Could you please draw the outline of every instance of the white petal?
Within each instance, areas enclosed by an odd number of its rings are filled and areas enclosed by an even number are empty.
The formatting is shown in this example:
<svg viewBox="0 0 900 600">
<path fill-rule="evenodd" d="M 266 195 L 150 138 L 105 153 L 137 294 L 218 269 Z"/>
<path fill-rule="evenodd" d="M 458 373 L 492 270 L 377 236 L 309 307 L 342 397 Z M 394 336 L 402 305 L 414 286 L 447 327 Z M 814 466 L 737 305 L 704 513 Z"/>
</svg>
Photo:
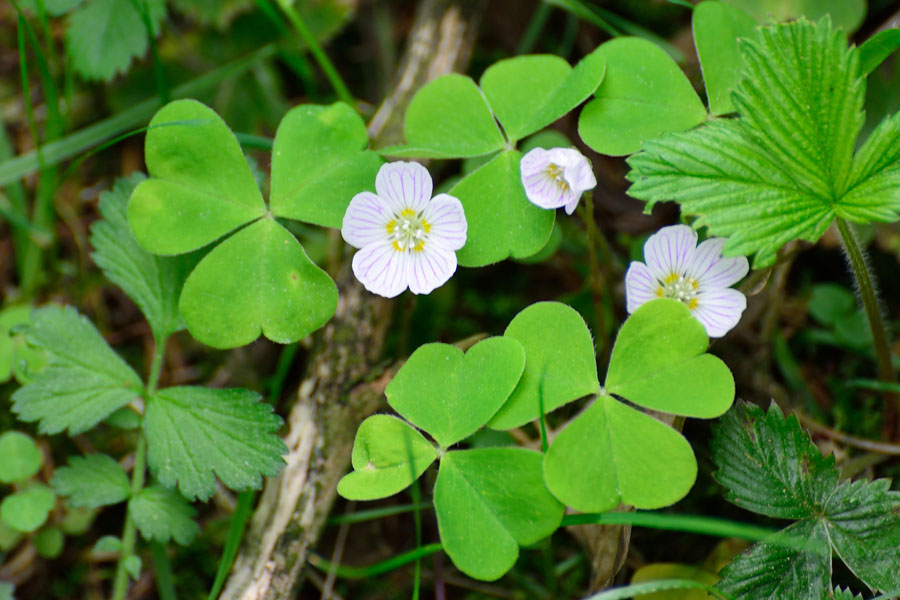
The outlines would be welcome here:
<svg viewBox="0 0 900 600">
<path fill-rule="evenodd" d="M 428 242 L 437 244 L 449 250 L 458 250 L 465 245 L 467 233 L 467 223 L 463 206 L 458 198 L 445 194 L 439 194 L 432 199 L 423 212 L 423 219 L 429 224 Z"/>
<path fill-rule="evenodd" d="M 596 186 L 596 180 L 589 160 L 577 150 L 573 149 L 555 149 L 560 151 L 560 154 L 563 160 L 564 172 L 564 177 L 567 183 L 572 190 L 574 195 L 580 198 L 585 191 L 592 189 Z"/>
<path fill-rule="evenodd" d="M 385 241 L 368 245 L 355 254 L 352 261 L 352 267 L 354 274 L 368 291 L 389 298 L 397 296 L 407 288 L 407 253 L 395 250 L 389 242 Z"/>
<path fill-rule="evenodd" d="M 422 251 L 409 253 L 409 259 L 407 263 L 407 276 L 410 290 L 416 294 L 427 294 L 444 284 L 455 272 L 457 265 L 456 253 L 435 244 L 426 243 Z"/>
<path fill-rule="evenodd" d="M 386 163 L 381 167 L 376 177 L 376 189 L 378 196 L 387 201 L 392 212 L 398 214 L 405 209 L 411 209 L 418 212 L 424 209 L 432 193 L 432 179 L 427 169 L 420 164 L 413 162 L 400 162 Z"/>
<path fill-rule="evenodd" d="M 676 225 L 662 228 L 656 233 L 649 237 L 644 246 L 644 259 L 649 269 L 656 279 L 663 281 L 672 274 L 681 275 L 685 274 L 693 259 L 698 235 L 687 225 Z"/>
<path fill-rule="evenodd" d="M 694 255 L 694 259 L 688 270 L 688 275 L 696 279 L 700 290 L 729 287 L 744 278 L 749 270 L 748 260 L 744 257 L 722 258 L 721 253 L 726 241 L 724 238 L 711 238 L 701 243 L 697 248 Z"/>
<path fill-rule="evenodd" d="M 709 337 L 722 337 L 738 323 L 746 306 L 746 297 L 740 291 L 729 288 L 715 289 L 700 292 L 697 296 L 697 308 L 691 312 L 704 326 Z"/>
<path fill-rule="evenodd" d="M 392 217 L 384 203 L 379 197 L 370 192 L 362 192 L 355 195 L 348 207 L 343 219 L 341 231 L 343 239 L 349 244 L 359 249 L 373 243 L 386 240 L 388 236 L 387 224 Z"/>
<path fill-rule="evenodd" d="M 630 314 L 646 302 L 660 297 L 658 292 L 661 288 L 660 283 L 656 281 L 649 269 L 643 262 L 632 261 L 626 273 L 625 280 L 625 284 L 627 311 Z"/>
<path fill-rule="evenodd" d="M 528 200 L 539 207 L 547 209 L 555 209 L 570 204 L 573 200 L 577 203 L 579 196 L 573 193 L 571 189 L 562 187 L 557 180 L 549 175 L 548 170 L 551 163 L 558 164 L 553 161 L 554 151 L 550 151 L 539 148 L 535 148 L 526 154 L 520 161 L 521 178 Z"/>
</svg>

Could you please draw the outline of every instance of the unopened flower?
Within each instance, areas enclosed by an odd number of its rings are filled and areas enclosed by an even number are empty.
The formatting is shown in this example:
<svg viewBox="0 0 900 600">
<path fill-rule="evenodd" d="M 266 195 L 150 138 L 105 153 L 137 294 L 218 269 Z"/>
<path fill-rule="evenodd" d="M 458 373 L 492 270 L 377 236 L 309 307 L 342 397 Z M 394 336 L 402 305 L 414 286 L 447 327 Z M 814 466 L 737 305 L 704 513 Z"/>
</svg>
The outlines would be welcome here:
<svg viewBox="0 0 900 600">
<path fill-rule="evenodd" d="M 644 258 L 647 263 L 632 262 L 627 270 L 625 282 L 628 313 L 632 313 L 645 302 L 658 298 L 674 298 L 686 304 L 693 314 L 704 326 L 709 337 L 722 337 L 737 324 L 746 306 L 746 298 L 743 293 L 730 287 L 747 275 L 749 267 L 746 257 L 722 258 L 721 253 L 726 240 L 722 238 L 711 238 L 697 245 L 697 234 L 687 225 L 676 225 L 663 228 L 648 238 L 644 246 Z"/>
<path fill-rule="evenodd" d="M 415 162 L 394 162 L 382 166 L 376 178 L 376 193 L 363 192 L 354 196 L 344 216 L 341 233 L 346 243 L 361 249 L 353 257 L 352 268 L 356 277 L 370 292 L 389 298 L 397 296 L 408 287 L 414 294 L 427 294 L 445 283 L 457 269 L 456 251 L 466 243 L 467 224 L 461 201 L 447 194 L 439 194 L 432 199 L 432 180 L 427 168 Z"/>
<path fill-rule="evenodd" d="M 583 193 L 595 187 L 597 182 L 588 159 L 575 149 L 569 148 L 555 148 L 548 150 L 541 148 L 534 148 L 523 157 L 520 164 L 521 178 L 528 200 L 541 208 L 552 209 L 564 207 L 567 214 L 573 213 Z"/>
</svg>

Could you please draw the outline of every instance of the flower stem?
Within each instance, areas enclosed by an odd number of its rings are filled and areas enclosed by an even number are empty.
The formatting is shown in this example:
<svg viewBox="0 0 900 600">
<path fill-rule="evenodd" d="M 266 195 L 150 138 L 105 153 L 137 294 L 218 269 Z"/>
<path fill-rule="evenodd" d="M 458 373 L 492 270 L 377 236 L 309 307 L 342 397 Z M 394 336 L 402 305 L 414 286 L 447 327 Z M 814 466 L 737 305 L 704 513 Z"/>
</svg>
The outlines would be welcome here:
<svg viewBox="0 0 900 600">
<path fill-rule="evenodd" d="M 836 223 L 840 232 L 846 253 L 855 276 L 858 288 L 868 320 L 873 339 L 880 379 L 886 382 L 896 382 L 889 345 L 883 320 L 878 304 L 874 279 L 858 241 L 854 233 L 847 222 L 841 218 L 837 218 Z M 898 402 L 896 394 L 885 394 L 884 430 L 889 439 L 894 439 L 897 433 Z"/>
<path fill-rule="evenodd" d="M 603 292 L 606 287 L 605 278 L 601 270 L 597 253 L 597 245 L 601 245 L 604 252 L 608 257 L 609 246 L 605 238 L 596 226 L 594 215 L 593 194 L 589 191 L 584 194 L 585 200 L 583 208 L 579 205 L 580 215 L 585 225 L 587 237 L 587 246 L 590 272 L 589 283 L 594 311 L 594 317 L 596 329 L 595 334 L 598 345 L 598 358 L 601 362 L 605 361 L 608 350 L 607 328 L 603 303 Z"/>
</svg>

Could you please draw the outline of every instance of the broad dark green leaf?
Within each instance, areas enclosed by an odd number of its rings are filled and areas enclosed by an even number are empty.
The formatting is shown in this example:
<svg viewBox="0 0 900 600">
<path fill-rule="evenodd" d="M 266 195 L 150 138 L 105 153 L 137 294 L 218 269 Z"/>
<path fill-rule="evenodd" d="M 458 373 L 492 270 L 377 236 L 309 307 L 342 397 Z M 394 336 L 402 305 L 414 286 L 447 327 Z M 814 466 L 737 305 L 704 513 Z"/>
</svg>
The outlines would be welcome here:
<svg viewBox="0 0 900 600">
<path fill-rule="evenodd" d="M 193 520 L 197 513 L 184 498 L 176 492 L 155 485 L 142 489 L 129 503 L 129 511 L 144 539 L 166 544 L 170 539 L 183 546 L 188 545 L 200 531 L 199 525 Z"/>
<path fill-rule="evenodd" d="M 107 454 L 91 454 L 82 457 L 74 456 L 69 461 L 69 466 L 58 468 L 51 482 L 57 494 L 69 497 L 68 503 L 73 506 L 93 508 L 118 503 L 128 498 L 131 492 L 128 477 L 120 465 Z"/>
</svg>

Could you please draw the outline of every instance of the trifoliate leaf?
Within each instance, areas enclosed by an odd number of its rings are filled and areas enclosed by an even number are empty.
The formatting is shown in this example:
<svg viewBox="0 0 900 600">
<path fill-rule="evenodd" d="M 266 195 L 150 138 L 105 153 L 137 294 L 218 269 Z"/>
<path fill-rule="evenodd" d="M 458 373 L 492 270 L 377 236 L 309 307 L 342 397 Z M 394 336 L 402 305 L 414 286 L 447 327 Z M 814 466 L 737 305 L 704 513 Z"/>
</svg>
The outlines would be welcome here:
<svg viewBox="0 0 900 600">
<path fill-rule="evenodd" d="M 76 71 L 85 79 L 110 81 L 114 76 L 127 70 L 133 58 L 139 58 L 146 53 L 148 46 L 148 31 L 135 2 L 118 0 L 88 0 L 71 15 L 66 33 L 67 52 Z M 154 37 L 159 31 L 161 22 L 166 13 L 164 0 L 137 0 L 145 3 Z"/>
<path fill-rule="evenodd" d="M 71 506 L 94 508 L 118 503 L 130 497 L 130 485 L 126 473 L 114 459 L 104 454 L 92 454 L 82 457 L 75 456 L 71 458 L 67 467 L 62 467 L 57 470 L 51 482 L 57 494 L 69 497 L 68 501 Z"/>
<path fill-rule="evenodd" d="M 541 475 L 541 456 L 536 452 L 520 448 L 486 448 L 448 452 L 442 459 L 434 494 L 434 502 L 442 545 L 454 564 L 467 575 L 482 580 L 495 580 L 508 571 L 516 561 L 519 546 L 532 544 L 553 533 L 561 522 L 563 507 L 546 490 Z"/>
<path fill-rule="evenodd" d="M 0 482 L 9 484 L 26 480 L 38 472 L 43 461 L 43 456 L 32 439 L 26 434 L 15 431 L 9 431 L 0 435 Z"/>
<path fill-rule="evenodd" d="M 34 536 L 33 541 L 38 554 L 44 558 L 50 559 L 57 558 L 62 552 L 64 545 L 64 534 L 58 527 L 47 527 L 42 529 Z"/>
<path fill-rule="evenodd" d="M 525 351 L 525 370 L 509 400 L 488 425 L 496 429 L 508 429 L 522 425 L 539 417 L 542 407 L 545 414 L 576 399 L 597 392 L 599 387 L 593 341 L 587 326 L 579 313 L 563 303 L 542 302 L 531 305 L 519 313 L 509 324 L 503 336 L 520 341 Z"/>
<path fill-rule="evenodd" d="M 158 343 L 184 326 L 178 310 L 178 300 L 184 280 L 196 262 L 192 257 L 171 258 L 155 256 L 138 244 L 133 235 L 127 220 L 127 209 L 129 197 L 136 186 L 146 179 L 142 174 L 137 173 L 117 180 L 112 190 L 101 194 L 99 208 L 103 219 L 91 225 L 91 243 L 94 248 L 92 258 L 103 270 L 108 279 L 124 290 L 135 302 L 144 314 Z"/>
<path fill-rule="evenodd" d="M 464 439 L 485 425 L 505 402 L 516 387 L 525 367 L 525 353 L 520 342 L 510 337 L 494 337 L 480 341 L 465 352 L 452 345 L 435 343 L 421 346 L 410 357 L 387 387 L 385 393 L 392 408 L 415 425 L 431 435 L 441 447 L 446 448 Z"/>
<path fill-rule="evenodd" d="M 43 433 L 58 433 L 66 429 L 73 435 L 86 431 L 143 392 L 143 386 L 139 377 L 109 346 L 91 322 L 71 307 L 49 306 L 32 312 L 33 324 L 28 333 L 30 342 L 44 349 L 49 357 L 49 365 L 32 382 L 13 393 L 13 411 L 25 422 L 40 421 L 39 430 Z"/>
<path fill-rule="evenodd" d="M 437 457 L 437 451 L 420 433 L 400 419 L 386 415 L 372 415 L 360 425 L 355 438 L 351 457 L 353 470 L 339 481 L 338 491 L 343 497 L 353 500 L 370 500 L 388 497 L 401 491 L 418 479 Z"/>
<path fill-rule="evenodd" d="M 741 402 L 714 426 L 714 437 L 711 444 L 713 458 L 719 469 L 713 474 L 717 481 L 727 489 L 726 498 L 745 509 L 776 518 L 800 519 L 814 516 L 821 513 L 828 498 L 838 484 L 839 475 L 832 456 L 824 458 L 804 431 L 795 417 L 786 418 L 774 403 L 767 413 L 755 405 Z"/>
<path fill-rule="evenodd" d="M 185 497 L 205 500 L 214 492 L 216 475 L 231 490 L 259 489 L 262 475 L 275 476 L 285 464 L 281 456 L 287 451 L 284 444 L 273 432 L 281 425 L 281 419 L 272 413 L 272 407 L 261 402 L 258 394 L 246 390 L 191 387 L 175 387 L 161 390 L 147 400 L 143 426 L 148 445 L 148 464 L 164 487 L 177 488 Z"/>
<path fill-rule="evenodd" d="M 129 503 L 129 511 L 145 540 L 166 543 L 171 539 L 183 546 L 189 545 L 200 529 L 194 519 L 196 512 L 182 496 L 171 490 L 158 486 L 151 486 L 141 490 Z"/>
<path fill-rule="evenodd" d="M 348 104 L 336 103 L 329 106 L 302 105 L 293 109 L 284 116 L 278 128 L 272 154 L 270 208 L 276 216 L 334 228 L 341 228 L 343 217 L 354 194 L 367 190 L 374 190 L 375 177 L 383 161 L 377 153 L 365 150 L 369 140 L 365 125 L 359 115 Z"/>
<path fill-rule="evenodd" d="M 36 530 L 45 523 L 55 502 L 55 497 L 52 490 L 48 486 L 41 484 L 34 484 L 22 491 L 16 492 L 5 497 L 0 505 L 0 518 L 13 529 L 22 532 L 31 532 Z"/>
<path fill-rule="evenodd" d="M 648 202 L 647 211 L 658 201 L 679 201 L 684 215 L 695 215 L 694 227 L 707 226 L 710 234 L 727 237 L 725 255 L 755 254 L 756 267 L 772 265 L 777 249 L 795 238 L 815 242 L 837 216 L 856 222 L 895 221 L 900 210 L 900 118 L 889 119 L 876 130 L 854 158 L 853 150 L 864 119 L 862 109 L 865 83 L 858 70 L 858 50 L 848 47 L 844 34 L 833 31 L 828 19 L 815 25 L 803 20 L 795 23 L 764 28 L 756 40 L 742 44 L 746 72 L 732 98 L 740 115 L 737 119 L 710 122 L 691 132 L 674 134 L 644 144 L 645 151 L 630 158 L 632 186 L 628 194 Z"/>
</svg>

